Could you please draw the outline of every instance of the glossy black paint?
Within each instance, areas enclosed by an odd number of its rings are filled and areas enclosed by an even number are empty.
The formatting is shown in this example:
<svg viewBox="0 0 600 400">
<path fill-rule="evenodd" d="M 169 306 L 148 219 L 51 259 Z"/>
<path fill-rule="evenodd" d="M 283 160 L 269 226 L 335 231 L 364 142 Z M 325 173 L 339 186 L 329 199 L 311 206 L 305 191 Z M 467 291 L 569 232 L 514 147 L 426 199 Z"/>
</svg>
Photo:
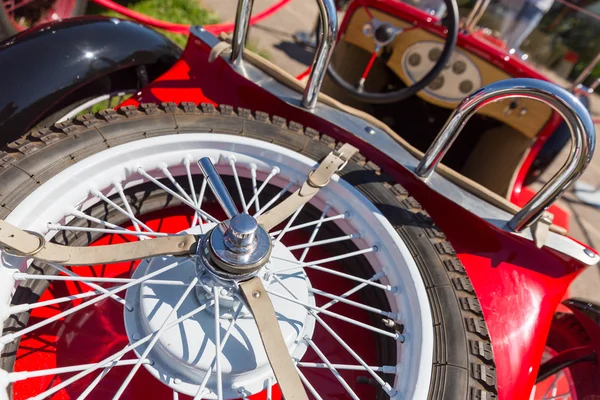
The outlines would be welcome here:
<svg viewBox="0 0 600 400">
<path fill-rule="evenodd" d="M 86 16 L 42 25 L 14 36 L 0 44 L 0 146 L 16 139 L 49 115 L 61 108 L 95 94 L 100 95 L 97 90 L 108 90 L 117 85 L 135 87 L 139 73 L 138 66 L 144 66 L 150 81 L 164 72 L 180 57 L 181 49 L 163 35 L 138 23 L 99 16 Z"/>
</svg>

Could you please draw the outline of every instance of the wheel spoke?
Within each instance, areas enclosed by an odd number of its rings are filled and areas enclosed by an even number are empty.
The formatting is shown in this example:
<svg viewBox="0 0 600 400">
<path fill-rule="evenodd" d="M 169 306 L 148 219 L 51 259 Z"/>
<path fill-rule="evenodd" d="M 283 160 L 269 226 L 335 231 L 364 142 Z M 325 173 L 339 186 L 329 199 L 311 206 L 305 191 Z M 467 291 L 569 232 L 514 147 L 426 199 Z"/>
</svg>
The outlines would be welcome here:
<svg viewBox="0 0 600 400">
<path fill-rule="evenodd" d="M 346 322 L 351 324 L 371 331 L 397 340 L 401 339 L 401 335 L 397 333 L 387 331 L 377 328 L 371 326 L 361 322 L 345 316 L 320 308 L 281 294 L 272 291 L 267 289 L 266 291 L 271 295 L 284 299 L 288 301 L 302 306 L 309 310 L 318 312 L 329 316 Z M 275 278 L 280 282 L 283 284 L 282 280 Z"/>
<path fill-rule="evenodd" d="M 299 376 L 301 380 L 305 386 L 313 396 L 317 400 L 323 400 L 322 398 L 315 389 L 298 367 L 296 365 L 296 369 Z"/>
<path fill-rule="evenodd" d="M 73 295 L 66 296 L 45 301 L 41 302 L 15 305 L 8 308 L 8 314 L 16 314 L 29 311 L 34 309 L 48 306 L 52 306 L 76 300 L 94 296 L 103 293 L 99 290 L 94 291 L 90 291 Z"/>
<path fill-rule="evenodd" d="M 319 222 L 313 229 L 313 230 L 309 239 L 308 244 L 309 244 L 313 243 L 323 223 L 324 222 Z M 320 220 L 323 220 L 326 216 L 331 206 L 328 202 L 321 213 Z M 309 250 L 309 247 L 306 247 L 303 251 L 301 256 L 299 259 L 300 262 L 304 262 L 305 259 L 308 254 Z"/>
<path fill-rule="evenodd" d="M 248 203 L 247 206 L 248 210 L 257 199 L 262 191 L 273 177 L 280 173 L 280 169 L 277 167 L 273 167 L 270 172 L 257 191 Z"/>
<path fill-rule="evenodd" d="M 286 193 L 295 185 L 295 181 L 290 181 L 287 185 L 258 211 L 253 215 L 256 218 L 263 213 L 269 209 L 282 195 Z M 256 192 L 255 195 L 256 197 Z"/>
<path fill-rule="evenodd" d="M 185 158 L 184 163 L 185 168 L 188 181 L 188 185 L 190 186 L 190 190 L 192 197 L 192 201 L 198 208 L 198 201 L 191 172 L 191 156 Z M 191 227 L 195 227 L 199 216 L 197 212 L 194 213 L 193 221 Z"/>
<path fill-rule="evenodd" d="M 217 222 L 215 223 L 221 222 L 215 218 L 198 207 L 189 200 L 183 197 L 182 196 L 166 186 L 150 175 L 142 168 L 138 166 L 138 172 L 147 179 L 156 184 L 160 188 L 177 198 L 185 204 L 189 206 L 203 216 L 212 222 Z"/>
<path fill-rule="evenodd" d="M 216 350 L 215 359 L 216 370 L 217 384 L 217 396 L 218 400 L 222 400 L 223 398 L 222 372 L 221 367 L 221 346 L 220 327 L 220 323 L 219 292 L 221 288 L 219 286 L 215 286 L 214 289 L 215 302 L 214 311 L 215 333 L 215 352 Z"/>
<path fill-rule="evenodd" d="M 359 371 L 366 371 L 365 367 L 361 365 L 335 364 L 330 364 L 338 370 Z M 296 366 L 303 368 L 329 369 L 328 365 L 324 363 L 306 362 L 298 362 Z M 392 366 L 369 366 L 373 371 L 388 374 L 396 374 L 396 367 Z"/>
<path fill-rule="evenodd" d="M 232 157 L 231 156 L 228 160 L 231 168 L 235 183 L 240 199 L 244 213 L 248 213 L 248 206 L 245 201 L 245 200 L 238 175 L 236 166 L 236 162 L 234 158 Z"/>
<path fill-rule="evenodd" d="M 139 279 L 125 278 L 94 277 L 71 276 L 53 275 L 40 275 L 16 272 L 14 275 L 15 280 L 37 280 L 60 281 L 82 282 L 88 284 L 95 282 L 106 283 L 134 283 L 139 281 Z M 184 282 L 175 280 L 153 280 L 149 279 L 143 283 L 150 285 L 181 286 L 188 285 Z M 101 287 L 97 287 L 106 294 L 109 291 Z"/>
<path fill-rule="evenodd" d="M 105 367 L 112 362 L 121 358 L 125 354 L 150 340 L 154 336 L 154 332 L 137 341 L 126 346 L 118 352 L 97 363 L 93 364 L 84 370 L 70 378 L 34 397 L 30 400 L 41 400 L 61 390 L 72 383 L 88 375 L 98 369 Z M 174 321 L 167 326 L 167 330 L 190 318 L 214 304 L 214 300 L 212 300 L 200 306 Z"/>
<path fill-rule="evenodd" d="M 348 258 L 372 252 L 376 250 L 376 247 L 371 247 L 365 249 L 323 259 L 305 263 L 298 263 L 296 266 L 287 268 L 280 269 L 275 272 L 276 275 L 286 274 L 293 271 L 296 271 L 300 268 L 310 268 L 359 282 L 388 291 L 395 292 L 395 288 L 389 285 L 386 285 L 358 277 L 331 269 L 322 267 L 316 264 L 323 264 Z M 278 259 L 278 257 L 273 257 L 274 259 Z"/>
<path fill-rule="evenodd" d="M 381 272 L 377 273 L 366 282 L 361 283 L 358 285 L 339 296 L 341 298 L 345 298 L 353 294 L 363 288 L 367 286 L 368 286 L 368 282 L 373 282 L 380 279 L 385 276 L 385 274 L 382 270 Z M 335 304 L 339 302 L 339 300 L 332 300 L 326 304 L 321 307 L 323 309 L 327 309 Z"/>
<path fill-rule="evenodd" d="M 96 364 L 83 364 L 71 366 L 31 371 L 12 372 L 8 374 L 8 381 L 12 383 L 32 378 L 55 375 L 59 375 L 65 373 L 71 373 L 83 371 L 91 367 Z M 127 360 L 115 361 L 111 363 L 111 367 L 126 366 L 133 365 L 139 361 L 136 359 L 134 360 Z M 148 358 L 142 361 L 145 364 L 152 364 Z"/>
<path fill-rule="evenodd" d="M 84 400 L 95 388 L 100 382 L 112 369 L 116 363 L 120 362 L 122 357 L 112 362 L 109 366 L 105 367 L 91 383 L 91 384 L 87 386 L 85 390 L 81 393 L 77 400 Z M 138 360 L 131 360 L 136 362 L 137 364 Z"/>
<path fill-rule="evenodd" d="M 136 223 L 145 229 L 149 232 L 154 233 L 154 231 L 141 221 L 132 214 L 128 212 L 119 206 L 103 194 L 97 189 L 91 189 L 91 193 L 97 197 L 104 201 L 116 210 L 122 214 L 130 219 L 132 223 Z"/>
<path fill-rule="evenodd" d="M 267 383 L 267 387 L 266 400 L 273 400 L 272 397 L 272 392 L 273 380 L 272 378 L 268 378 Z"/>
<path fill-rule="evenodd" d="M 142 364 L 142 360 L 146 359 L 152 349 L 167 328 L 169 319 L 174 315 L 175 315 L 189 294 L 194 288 L 198 280 L 197 276 L 193 278 L 182 295 L 169 313 L 160 327 L 154 334 L 152 339 L 140 357 L 138 361 L 134 366 L 114 396 L 112 400 L 118 400 L 121 396 L 133 378 L 136 372 L 138 371 Z M 215 308 L 218 309 L 218 298 L 215 298 Z"/>
<path fill-rule="evenodd" d="M 168 180 L 171 182 L 183 197 L 193 204 L 195 204 L 195 203 L 189 195 L 181 186 L 175 179 L 167 167 L 163 165 L 160 169 Z"/>
<path fill-rule="evenodd" d="M 113 232 L 116 234 L 130 234 L 135 235 L 135 233 L 131 233 L 132 231 L 112 223 L 93 217 L 82 212 L 74 208 L 70 213 L 74 216 L 79 217 L 98 224 L 104 227 L 107 227 L 119 232 Z M 147 235 L 146 238 L 148 238 L 151 236 L 167 236 L 169 235 L 164 233 L 150 232 L 143 232 Z M 78 227 L 67 227 L 70 229 L 76 228 Z"/>
<path fill-rule="evenodd" d="M 154 277 L 178 266 L 179 262 L 177 261 L 166 266 L 151 273 L 124 285 L 111 290 L 97 297 L 65 311 L 48 318 L 33 325 L 27 327 L 16 332 L 10 333 L 0 337 L 0 344 L 6 344 L 23 335 L 29 333 L 60 319 L 65 317 L 77 311 L 92 305 L 113 295 L 123 291 L 133 286 L 144 282 Z"/>
<path fill-rule="evenodd" d="M 200 226 L 201 233 L 204 234 L 204 229 L 203 224 L 207 219 L 205 218 L 200 214 L 196 212 L 192 223 L 192 227 L 196 226 L 200 221 L 199 227 Z M 207 184 L 207 180 L 203 177 L 203 178 L 200 191 L 198 197 L 198 202 L 197 207 L 201 209 Z"/>
<path fill-rule="evenodd" d="M 289 220 L 282 231 L 281 232 L 276 238 L 273 242 L 280 242 L 281 240 L 284 236 L 289 230 L 291 226 L 301 212 L 304 206 L 304 204 L 303 204 L 292 214 Z"/>
<path fill-rule="evenodd" d="M 347 345 L 335 331 L 321 318 L 317 314 L 312 313 L 312 314 L 320 325 L 328 331 L 336 340 L 358 363 L 362 365 L 365 369 L 391 398 L 393 396 L 398 392 L 390 386 L 387 382 L 383 381 L 379 375 L 369 367 L 366 363 L 351 347 Z"/>
<path fill-rule="evenodd" d="M 324 329 L 328 331 L 334 338 L 357 362 L 364 367 L 367 372 L 372 376 L 387 394 L 391 397 L 395 395 L 397 391 L 381 378 L 376 372 L 372 370 L 366 362 L 349 346 L 347 344 L 322 318 L 318 316 L 316 312 L 307 307 L 308 311 Z M 283 280 L 276 278 L 282 286 L 292 297 L 294 301 L 298 301 L 297 297 L 294 294 L 282 281 Z M 319 312 L 323 312 L 322 308 Z"/>
<path fill-rule="evenodd" d="M 308 289 L 313 293 L 325 297 L 336 300 L 343 303 L 371 312 L 396 320 L 398 315 L 395 313 L 383 310 L 360 303 L 338 296 L 332 294 L 315 288 L 311 288 L 313 289 Z"/>
<path fill-rule="evenodd" d="M 350 387 L 337 370 L 329 361 L 327 358 L 313 341 L 307 336 L 303 338 L 325 364 L 346 391 L 350 396 L 352 398 L 356 400 L 360 400 L 356 394 Z"/>
<path fill-rule="evenodd" d="M 204 394 L 204 390 L 212 372 L 215 367 L 216 362 L 217 354 L 222 352 L 240 316 L 241 312 L 243 308 L 243 304 L 241 301 L 240 303 L 235 311 L 233 318 L 230 320 L 230 324 L 225 333 L 222 340 L 221 339 L 220 347 L 213 358 L 210 367 L 207 371 L 205 377 L 200 385 L 196 394 L 193 400 L 200 400 Z"/>
<path fill-rule="evenodd" d="M 58 264 L 52 263 L 47 264 L 51 266 L 55 269 L 73 278 L 74 280 L 82 277 L 69 269 L 65 267 Z M 115 294 L 113 294 L 109 297 L 111 298 L 124 306 L 128 310 L 132 309 L 130 305 L 122 298 Z M 91 288 L 99 291 L 106 294 L 108 290 L 92 282 L 88 282 L 80 281 L 82 282 Z M 37 280 L 37 276 L 45 276 L 43 275 L 35 275 Z"/>
<path fill-rule="evenodd" d="M 119 182 L 115 182 L 113 186 L 114 186 L 118 193 L 122 201 L 125 206 L 126 211 L 131 215 L 135 215 L 134 214 L 129 203 L 129 202 L 126 197 L 122 186 Z M 138 223 L 134 221 L 132 222 L 134 227 L 137 232 L 141 232 L 141 230 Z"/>
<path fill-rule="evenodd" d="M 252 163 L 250 166 L 251 178 L 252 183 L 253 195 L 256 196 L 255 204 L 255 208 L 257 214 L 258 213 L 260 209 L 260 205 L 258 196 L 257 195 L 257 168 L 256 164 Z"/>
<path fill-rule="evenodd" d="M 343 213 L 344 214 L 340 214 L 333 216 L 317 220 L 305 223 L 290 227 L 287 232 L 291 232 L 296 230 L 305 228 L 313 226 L 318 224 L 321 223 L 333 221 L 347 218 L 347 214 Z M 276 236 L 282 232 L 282 230 L 278 230 L 280 231 L 275 231 L 270 233 L 271 236 Z"/>
<path fill-rule="evenodd" d="M 338 242 L 355 239 L 361 237 L 358 233 L 351 234 L 342 236 L 323 240 L 315 242 L 310 242 L 302 244 L 292 246 L 288 246 L 288 250 L 292 250 L 303 249 L 308 250 L 309 248 Z M 304 260 L 299 260 L 302 261 Z"/>
</svg>

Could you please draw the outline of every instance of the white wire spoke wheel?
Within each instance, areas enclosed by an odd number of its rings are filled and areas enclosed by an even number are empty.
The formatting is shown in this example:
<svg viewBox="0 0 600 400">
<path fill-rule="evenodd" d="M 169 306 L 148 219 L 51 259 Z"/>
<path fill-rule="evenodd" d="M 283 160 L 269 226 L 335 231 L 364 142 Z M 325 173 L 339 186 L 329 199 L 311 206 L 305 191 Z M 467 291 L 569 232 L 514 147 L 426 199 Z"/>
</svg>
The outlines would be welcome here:
<svg viewBox="0 0 600 400">
<path fill-rule="evenodd" d="M 351 161 L 313 200 L 272 232 L 273 254 L 259 273 L 274 305 L 284 337 L 307 391 L 314 398 L 419 398 L 446 393 L 467 399 L 473 393 L 495 393 L 491 348 L 478 304 L 463 268 L 443 235 L 399 185 L 384 184 L 372 162 L 365 168 Z M 251 315 L 236 296 L 236 289 L 211 279 L 191 257 L 161 257 L 129 263 L 74 267 L 46 265 L 2 254 L 0 308 L 5 318 L 1 340 L 3 380 L 13 398 L 201 398 L 281 398 Z M 55 128 L 52 133 L 60 139 L 47 146 L 34 143 L 28 155 L 14 151 L 0 159 L 11 161 L 0 170 L 2 207 L 0 217 L 22 228 L 43 233 L 49 241 L 78 246 L 119 243 L 187 231 L 202 234 L 226 217 L 205 184 L 196 162 L 202 157 L 211 157 L 240 210 L 256 216 L 266 211 L 300 185 L 336 142 L 291 123 L 292 131 L 280 126 L 283 120 L 256 113 L 256 121 L 243 109 L 239 117 L 228 107 L 169 105 L 105 111 Z"/>
</svg>

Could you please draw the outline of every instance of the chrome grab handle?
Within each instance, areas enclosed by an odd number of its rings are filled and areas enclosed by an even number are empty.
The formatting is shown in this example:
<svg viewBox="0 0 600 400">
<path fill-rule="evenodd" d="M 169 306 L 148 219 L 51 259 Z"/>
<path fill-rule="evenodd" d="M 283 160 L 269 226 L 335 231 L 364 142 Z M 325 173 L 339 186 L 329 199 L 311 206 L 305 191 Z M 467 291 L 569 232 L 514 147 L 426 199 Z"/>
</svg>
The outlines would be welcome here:
<svg viewBox="0 0 600 400">
<path fill-rule="evenodd" d="M 416 168 L 417 175 L 425 179 L 429 178 L 467 122 L 476 112 L 487 104 L 508 98 L 528 98 L 543 102 L 551 107 L 563 117 L 571 133 L 571 149 L 567 162 L 547 184 L 507 223 L 511 229 L 518 232 L 528 227 L 536 221 L 542 214 L 583 172 L 588 165 L 593 155 L 595 146 L 595 131 L 592 119 L 587 109 L 576 97 L 566 90 L 550 82 L 533 79 L 519 78 L 499 81 L 481 88 L 463 100 L 452 114 Z"/>
<path fill-rule="evenodd" d="M 334 0 L 317 0 L 320 12 L 321 36 L 318 40 L 318 45 L 315 57 L 312 63 L 311 71 L 303 94 L 302 105 L 306 108 L 311 109 L 315 107 L 318 97 L 327 69 L 332 57 L 338 31 L 338 23 L 337 12 Z M 254 0 L 239 0 L 237 9 L 234 32 L 232 43 L 231 62 L 235 65 L 239 66 L 242 62 L 243 50 L 247 35 L 249 26 L 250 16 L 252 11 Z"/>
<path fill-rule="evenodd" d="M 254 0 L 239 0 L 238 2 L 233 36 L 232 39 L 232 48 L 230 60 L 233 64 L 239 66 L 242 62 L 243 51 L 246 41 L 249 28 L 249 23 L 254 3 Z"/>
<path fill-rule="evenodd" d="M 491 0 L 478 0 L 474 6 L 471 12 L 468 16 L 462 27 L 463 30 L 468 33 L 474 30 L 482 16 L 483 16 Z"/>
</svg>

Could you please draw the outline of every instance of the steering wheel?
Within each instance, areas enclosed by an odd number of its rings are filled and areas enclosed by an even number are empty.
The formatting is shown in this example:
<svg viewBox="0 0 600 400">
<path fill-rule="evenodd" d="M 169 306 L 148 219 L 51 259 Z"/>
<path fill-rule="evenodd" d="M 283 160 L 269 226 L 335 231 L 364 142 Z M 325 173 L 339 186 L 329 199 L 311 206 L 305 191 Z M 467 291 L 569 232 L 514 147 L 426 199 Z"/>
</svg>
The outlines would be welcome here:
<svg viewBox="0 0 600 400">
<path fill-rule="evenodd" d="M 392 43 L 398 35 L 405 31 L 416 29 L 415 27 L 405 29 L 399 28 L 388 22 L 382 22 L 375 18 L 367 7 L 362 4 L 370 20 L 363 30 L 364 33 L 372 37 L 375 43 L 375 48 L 366 67 L 359 81 L 353 85 L 340 76 L 330 62 L 327 72 L 335 83 L 344 89 L 354 98 L 360 101 L 375 104 L 383 104 L 396 102 L 411 97 L 432 82 L 445 67 L 450 58 L 455 47 L 458 34 L 458 19 L 459 15 L 456 0 L 443 0 L 447 8 L 447 16 L 443 19 L 448 31 L 443 49 L 434 67 L 422 79 L 407 87 L 401 89 L 380 93 L 368 92 L 364 90 L 364 84 L 375 61 L 384 47 Z"/>
</svg>

